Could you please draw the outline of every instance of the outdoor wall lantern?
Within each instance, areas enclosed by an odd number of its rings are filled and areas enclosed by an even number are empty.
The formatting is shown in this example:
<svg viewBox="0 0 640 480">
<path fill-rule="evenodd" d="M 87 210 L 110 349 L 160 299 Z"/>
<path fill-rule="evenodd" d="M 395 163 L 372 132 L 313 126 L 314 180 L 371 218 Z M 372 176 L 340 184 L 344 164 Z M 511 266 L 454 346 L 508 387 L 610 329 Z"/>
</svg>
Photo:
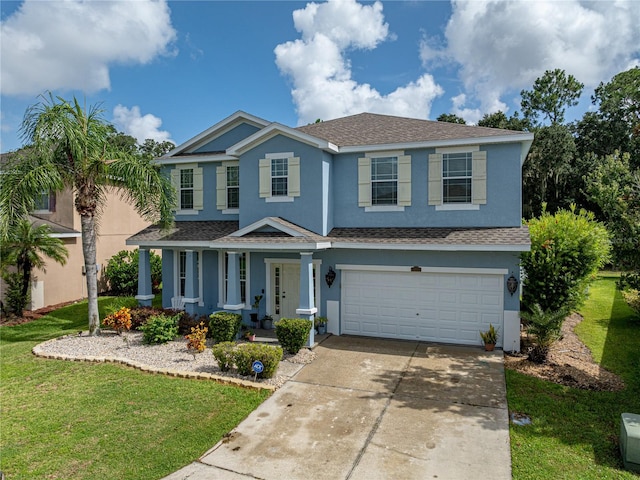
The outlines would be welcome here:
<svg viewBox="0 0 640 480">
<path fill-rule="evenodd" d="M 329 270 L 325 276 L 325 279 L 327 284 L 329 288 L 331 287 L 336 277 L 336 272 L 331 268 L 333 267 L 329 266 Z"/>
<path fill-rule="evenodd" d="M 507 280 L 507 288 L 509 292 L 512 296 L 517 290 L 518 286 L 518 282 L 514 275 L 512 274 Z"/>
</svg>

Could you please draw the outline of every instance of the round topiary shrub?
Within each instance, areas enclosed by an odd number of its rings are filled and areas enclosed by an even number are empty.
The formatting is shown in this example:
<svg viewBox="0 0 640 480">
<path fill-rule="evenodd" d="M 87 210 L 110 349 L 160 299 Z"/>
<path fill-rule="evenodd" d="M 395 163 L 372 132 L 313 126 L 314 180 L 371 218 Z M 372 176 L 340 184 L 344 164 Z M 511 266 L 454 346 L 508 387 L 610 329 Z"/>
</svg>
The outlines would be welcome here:
<svg viewBox="0 0 640 480">
<path fill-rule="evenodd" d="M 264 365 L 264 370 L 256 376 L 259 378 L 272 378 L 276 372 L 283 355 L 283 350 L 281 347 L 262 344 L 250 343 L 237 345 L 233 353 L 233 358 L 239 374 L 246 376 L 254 375 L 252 368 L 253 362 L 259 361 Z"/>
<path fill-rule="evenodd" d="M 210 320 L 209 325 L 212 339 L 217 343 L 222 342 L 230 342 L 234 341 L 238 332 L 239 332 L 242 320 L 242 316 L 239 314 L 229 312 L 222 311 L 210 314 Z"/>
<path fill-rule="evenodd" d="M 313 326 L 313 321 L 300 318 L 283 318 L 275 323 L 275 331 L 279 342 L 287 353 L 296 354 L 305 344 L 309 337 L 310 331 Z"/>
<path fill-rule="evenodd" d="M 234 363 L 234 353 L 236 345 L 235 342 L 221 342 L 215 344 L 212 348 L 213 355 L 216 360 L 221 371 L 226 371 L 230 370 Z"/>
</svg>

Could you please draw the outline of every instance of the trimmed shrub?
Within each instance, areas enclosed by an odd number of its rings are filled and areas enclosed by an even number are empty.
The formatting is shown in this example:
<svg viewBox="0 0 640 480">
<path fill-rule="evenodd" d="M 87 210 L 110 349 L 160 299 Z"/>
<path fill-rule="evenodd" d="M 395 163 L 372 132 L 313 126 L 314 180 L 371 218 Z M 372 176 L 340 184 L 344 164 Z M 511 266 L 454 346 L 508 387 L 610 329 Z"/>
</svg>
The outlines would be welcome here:
<svg viewBox="0 0 640 480">
<path fill-rule="evenodd" d="M 312 321 L 299 318 L 283 318 L 275 323 L 275 331 L 279 342 L 287 353 L 296 354 L 305 344 L 309 337 L 310 331 L 313 326 Z"/>
<path fill-rule="evenodd" d="M 120 335 L 123 333 L 121 332 L 130 330 L 132 324 L 131 319 L 130 309 L 126 307 L 122 307 L 114 312 L 106 316 L 103 321 L 103 325 L 104 325 L 113 329 Z"/>
<path fill-rule="evenodd" d="M 139 249 L 131 251 L 127 250 L 122 250 L 110 258 L 107 265 L 104 270 L 103 275 L 108 282 L 110 290 L 114 295 L 123 296 L 129 296 L 136 295 L 138 286 Z M 157 293 L 162 279 L 162 261 L 160 256 L 150 250 L 150 258 L 152 289 L 154 293 Z"/>
<path fill-rule="evenodd" d="M 221 371 L 228 371 L 233 366 L 234 360 L 234 352 L 236 344 L 233 342 L 221 342 L 215 344 L 212 348 L 212 353 L 218 364 Z"/>
<path fill-rule="evenodd" d="M 144 343 L 153 344 L 162 344 L 174 340 L 178 334 L 178 316 L 168 316 L 164 314 L 151 316 L 146 323 L 139 328 L 143 333 L 143 339 Z"/>
<path fill-rule="evenodd" d="M 150 317 L 165 314 L 164 310 L 153 307 L 136 307 L 130 309 L 131 319 L 131 328 L 137 330 L 148 321 Z"/>
<path fill-rule="evenodd" d="M 616 283 L 618 289 L 623 290 L 631 289 L 636 290 L 640 290 L 640 272 L 629 272 L 625 273 L 622 273 L 619 279 Z"/>
<path fill-rule="evenodd" d="M 521 263 L 526 275 L 523 287 L 523 306 L 526 311 L 531 311 L 537 303 L 544 312 L 566 309 L 571 310 L 581 305 L 585 297 L 588 286 L 597 272 L 609 260 L 610 244 L 606 228 L 600 223 L 596 221 L 593 214 L 584 210 L 576 212 L 573 205 L 571 210 L 560 210 L 552 215 L 544 209 L 540 217 L 527 221 L 531 238 L 531 251 L 521 253 Z"/>
<path fill-rule="evenodd" d="M 209 326 L 209 317 L 206 315 L 191 315 L 186 312 L 182 311 L 175 311 L 180 314 L 178 323 L 179 331 L 180 335 L 186 335 L 190 333 L 192 329 L 198 327 L 202 323 Z M 210 337 L 210 335 L 207 327 L 207 337 Z"/>
<path fill-rule="evenodd" d="M 230 342 L 234 341 L 238 332 L 239 332 L 242 320 L 242 316 L 239 314 L 221 311 L 211 314 L 209 324 L 211 333 L 211 337 L 216 343 L 223 342 Z"/>
<path fill-rule="evenodd" d="M 260 361 L 264 366 L 264 371 L 258 374 L 258 378 L 272 378 L 276 373 L 279 363 L 282 359 L 283 355 L 283 351 L 281 347 L 262 344 L 250 343 L 237 345 L 233 353 L 233 358 L 239 375 L 250 376 L 255 374 L 252 370 L 252 365 L 255 360 Z"/>
<path fill-rule="evenodd" d="M 635 289 L 629 289 L 622 292 L 622 295 L 625 301 L 629 306 L 629 307 L 635 311 L 636 315 L 640 316 L 640 291 Z"/>
</svg>

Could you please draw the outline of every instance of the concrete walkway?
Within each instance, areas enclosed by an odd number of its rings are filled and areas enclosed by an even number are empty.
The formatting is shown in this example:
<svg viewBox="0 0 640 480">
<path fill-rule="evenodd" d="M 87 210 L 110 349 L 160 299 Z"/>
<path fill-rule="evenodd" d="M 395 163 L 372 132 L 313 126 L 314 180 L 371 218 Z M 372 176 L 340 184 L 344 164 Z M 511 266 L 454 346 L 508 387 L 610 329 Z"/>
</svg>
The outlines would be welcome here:
<svg viewBox="0 0 640 480">
<path fill-rule="evenodd" d="M 255 478 L 271 480 L 296 479 L 465 479 L 476 478 L 511 479 L 511 468 L 508 420 L 502 351 L 487 353 L 476 347 L 463 347 L 357 337 L 332 336 L 317 347 L 318 358 L 262 404 L 227 437 L 209 451 L 198 461 L 169 476 L 166 480 L 244 479 Z"/>
</svg>

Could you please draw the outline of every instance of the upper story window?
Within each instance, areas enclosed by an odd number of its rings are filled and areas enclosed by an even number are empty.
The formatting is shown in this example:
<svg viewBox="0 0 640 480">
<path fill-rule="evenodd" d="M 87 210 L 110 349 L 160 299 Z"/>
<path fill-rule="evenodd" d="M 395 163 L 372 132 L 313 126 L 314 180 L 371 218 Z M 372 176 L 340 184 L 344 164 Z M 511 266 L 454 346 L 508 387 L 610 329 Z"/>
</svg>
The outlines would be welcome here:
<svg viewBox="0 0 640 480">
<path fill-rule="evenodd" d="M 271 196 L 288 196 L 288 158 L 275 158 L 271 160 Z"/>
<path fill-rule="evenodd" d="M 447 153 L 443 154 L 443 204 L 454 203 L 471 203 L 472 181 L 472 156 L 471 152 L 466 152 L 462 153 Z"/>
<path fill-rule="evenodd" d="M 178 206 L 177 204 L 178 214 L 195 214 L 203 208 L 203 170 L 195 164 L 181 164 L 171 171 L 171 179 L 173 187 L 176 189 Z"/>
<path fill-rule="evenodd" d="M 216 201 L 216 208 L 224 214 L 236 214 L 239 212 L 240 194 L 240 186 L 239 161 L 226 161 L 216 168 L 216 190 L 217 194 Z"/>
<path fill-rule="evenodd" d="M 55 211 L 55 194 L 51 192 L 41 192 L 35 196 L 34 213 L 51 213 Z"/>
<path fill-rule="evenodd" d="M 294 198 L 300 196 L 300 157 L 294 157 L 293 152 L 286 152 L 282 153 L 277 153 L 267 154 L 265 158 L 259 160 L 259 174 L 260 178 L 259 189 L 259 196 L 269 202 L 292 202 Z"/>
<path fill-rule="evenodd" d="M 411 206 L 411 156 L 405 155 L 403 151 L 396 152 L 384 152 L 367 154 L 367 156 L 358 159 L 358 206 L 365 207 L 365 212 L 382 211 L 403 211 L 405 206 Z"/>
<path fill-rule="evenodd" d="M 437 148 L 436 153 L 429 155 L 428 204 L 435 206 L 436 210 L 478 210 L 482 204 L 486 204 L 486 151 L 480 151 L 478 146 L 470 146 L 466 147 L 457 147 Z"/>
<path fill-rule="evenodd" d="M 193 169 L 181 169 L 180 172 L 180 192 L 179 190 L 180 208 L 183 209 L 193 209 L 194 190 L 193 175 Z"/>
<path fill-rule="evenodd" d="M 371 201 L 372 205 L 397 205 L 398 195 L 398 166 L 397 157 L 380 157 L 371 159 Z"/>
</svg>

